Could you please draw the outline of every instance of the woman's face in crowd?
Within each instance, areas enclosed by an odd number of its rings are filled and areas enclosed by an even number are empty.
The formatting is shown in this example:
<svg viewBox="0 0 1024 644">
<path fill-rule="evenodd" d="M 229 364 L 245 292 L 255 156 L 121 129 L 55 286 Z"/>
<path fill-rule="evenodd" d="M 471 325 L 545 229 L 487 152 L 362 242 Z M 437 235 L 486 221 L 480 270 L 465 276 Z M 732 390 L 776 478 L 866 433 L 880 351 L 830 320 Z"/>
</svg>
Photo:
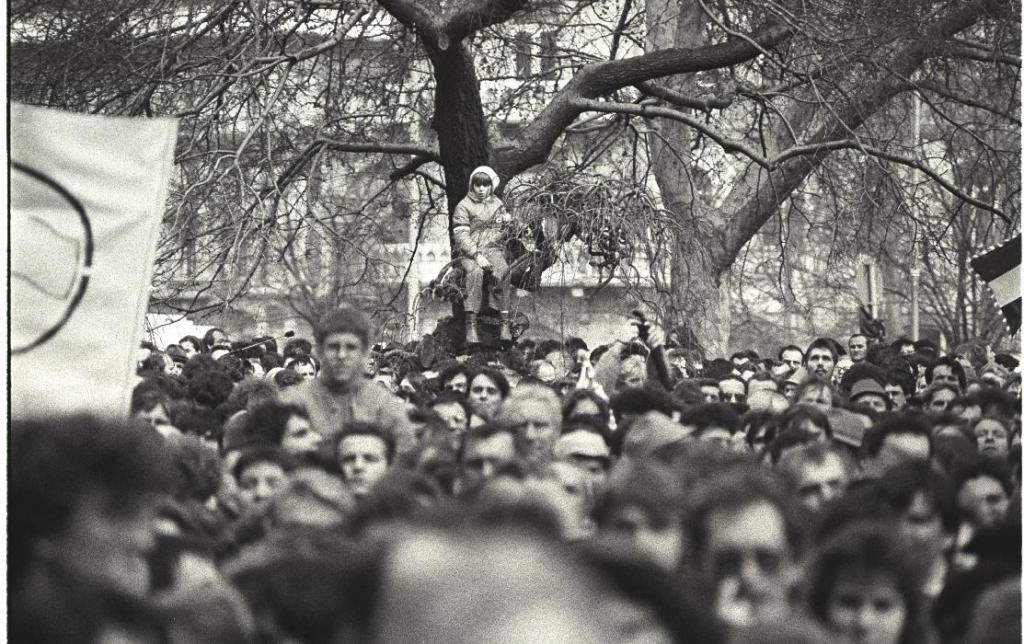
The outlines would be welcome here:
<svg viewBox="0 0 1024 644">
<path fill-rule="evenodd" d="M 803 393 L 797 402 L 802 403 L 815 405 L 825 411 L 831 410 L 833 403 L 831 391 L 826 387 L 810 387 Z"/>
<path fill-rule="evenodd" d="M 299 455 L 317 452 L 323 438 L 319 433 L 313 430 L 310 421 L 306 418 L 293 414 L 287 421 L 281 443 L 281 447 L 286 451 L 292 454 Z"/>
<path fill-rule="evenodd" d="M 857 564 L 850 563 L 843 566 L 838 573 L 827 602 L 827 618 L 830 626 L 846 637 L 847 642 L 858 644 L 899 644 L 907 618 L 906 603 L 896 583 L 895 575 L 887 571 L 866 570 Z"/>
</svg>

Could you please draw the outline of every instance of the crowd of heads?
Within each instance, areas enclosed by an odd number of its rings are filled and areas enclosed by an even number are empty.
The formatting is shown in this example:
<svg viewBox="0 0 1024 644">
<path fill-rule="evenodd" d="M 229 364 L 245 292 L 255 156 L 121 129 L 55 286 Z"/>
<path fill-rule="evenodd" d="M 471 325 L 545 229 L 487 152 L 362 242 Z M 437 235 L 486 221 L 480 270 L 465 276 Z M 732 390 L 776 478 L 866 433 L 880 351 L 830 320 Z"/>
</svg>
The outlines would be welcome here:
<svg viewBox="0 0 1024 644">
<path fill-rule="evenodd" d="M 422 642 L 548 641 L 962 643 L 1020 641 L 1021 379 L 1017 359 L 966 345 L 944 354 L 930 342 L 816 339 L 804 346 L 781 343 L 768 359 L 749 349 L 716 358 L 633 320 L 634 334 L 591 349 L 583 340 L 521 340 L 509 347 L 437 357 L 420 342 L 376 344 L 369 319 L 349 308 L 320 319 L 311 337 L 234 339 L 219 327 L 164 347 L 142 343 L 128 422 L 73 415 L 18 421 L 12 426 L 9 494 L 11 633 L 15 640 L 42 642 Z"/>
</svg>

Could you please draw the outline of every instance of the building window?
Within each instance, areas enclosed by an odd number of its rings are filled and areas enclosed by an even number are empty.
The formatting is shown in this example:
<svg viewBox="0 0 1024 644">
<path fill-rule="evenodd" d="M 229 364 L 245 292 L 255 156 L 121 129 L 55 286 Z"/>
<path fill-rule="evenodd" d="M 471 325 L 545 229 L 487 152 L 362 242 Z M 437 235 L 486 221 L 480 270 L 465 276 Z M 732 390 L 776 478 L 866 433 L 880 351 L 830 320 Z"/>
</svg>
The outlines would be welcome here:
<svg viewBox="0 0 1024 644">
<path fill-rule="evenodd" d="M 525 79 L 532 75 L 532 43 L 529 34 L 521 32 L 515 36 L 515 49 L 516 71 L 517 77 Z"/>
<path fill-rule="evenodd" d="M 557 40 L 556 33 L 552 31 L 548 31 L 541 34 L 540 48 L 541 52 L 540 69 L 542 75 L 552 72 L 558 65 Z"/>
</svg>

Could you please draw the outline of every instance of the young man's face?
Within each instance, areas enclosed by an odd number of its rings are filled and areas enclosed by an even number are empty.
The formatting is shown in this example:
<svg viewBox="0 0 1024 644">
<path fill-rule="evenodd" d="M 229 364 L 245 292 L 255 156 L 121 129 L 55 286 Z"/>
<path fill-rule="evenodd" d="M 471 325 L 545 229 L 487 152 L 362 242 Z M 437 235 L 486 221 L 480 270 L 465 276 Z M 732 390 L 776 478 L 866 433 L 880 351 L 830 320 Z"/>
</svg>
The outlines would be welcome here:
<svg viewBox="0 0 1024 644">
<path fill-rule="evenodd" d="M 321 365 L 321 379 L 329 386 L 351 384 L 362 378 L 369 352 L 369 348 L 358 335 L 350 332 L 337 332 L 327 336 L 318 348 Z"/>
<path fill-rule="evenodd" d="M 959 389 L 959 381 L 953 369 L 950 365 L 939 365 L 934 368 L 932 374 L 932 384 L 948 384 Z"/>
<path fill-rule="evenodd" d="M 1009 433 L 1002 423 L 992 419 L 983 419 L 976 424 L 973 430 L 974 435 L 977 441 L 979 452 L 986 456 L 995 457 L 1005 457 L 1009 450 Z"/>
<path fill-rule="evenodd" d="M 807 366 L 815 376 L 821 379 L 828 379 L 831 375 L 833 369 L 835 365 L 835 360 L 832 354 L 828 349 L 821 347 L 811 349 L 807 357 Z"/>
<path fill-rule="evenodd" d="M 782 352 L 782 362 L 788 367 L 795 370 L 801 366 L 803 361 L 803 355 L 801 351 L 793 349 Z"/>
<path fill-rule="evenodd" d="M 1001 523 L 1006 517 L 1009 507 L 1009 499 L 1002 485 L 994 478 L 984 475 L 966 481 L 961 487 L 957 494 L 957 501 L 960 511 L 979 529 L 986 529 L 994 527 Z"/>
<path fill-rule="evenodd" d="M 892 404 L 892 409 L 895 411 L 901 410 L 906 405 L 907 397 L 900 385 L 892 384 L 885 385 L 885 390 Z"/>
<path fill-rule="evenodd" d="M 741 403 L 746 401 L 746 387 L 744 383 L 731 378 L 719 382 L 719 386 L 720 398 L 722 402 L 726 402 Z"/>
<path fill-rule="evenodd" d="M 501 391 L 495 382 L 485 374 L 477 374 L 469 385 L 468 402 L 475 413 L 486 419 L 492 418 L 502 400 Z"/>
<path fill-rule="evenodd" d="M 464 448 L 461 465 L 461 484 L 462 490 L 473 489 L 494 476 L 496 472 L 513 461 L 515 457 L 515 447 L 513 433 L 505 431 L 501 431 L 488 437 L 477 437 L 467 439 Z"/>
<path fill-rule="evenodd" d="M 834 454 L 828 454 L 821 463 L 805 462 L 798 475 L 797 488 L 800 503 L 807 509 L 813 513 L 819 512 L 826 503 L 842 494 L 849 482 L 849 475 L 840 458 Z"/>
<path fill-rule="evenodd" d="M 338 460 L 342 473 L 342 477 L 353 494 L 358 497 L 367 495 L 374 485 L 386 475 L 388 467 L 386 443 L 378 436 L 358 434 L 344 437 L 338 447 Z"/>
<path fill-rule="evenodd" d="M 238 494 L 244 505 L 251 510 L 257 510 L 264 506 L 287 487 L 288 478 L 287 474 L 281 466 L 273 462 L 261 461 L 251 465 L 238 474 Z"/>
</svg>

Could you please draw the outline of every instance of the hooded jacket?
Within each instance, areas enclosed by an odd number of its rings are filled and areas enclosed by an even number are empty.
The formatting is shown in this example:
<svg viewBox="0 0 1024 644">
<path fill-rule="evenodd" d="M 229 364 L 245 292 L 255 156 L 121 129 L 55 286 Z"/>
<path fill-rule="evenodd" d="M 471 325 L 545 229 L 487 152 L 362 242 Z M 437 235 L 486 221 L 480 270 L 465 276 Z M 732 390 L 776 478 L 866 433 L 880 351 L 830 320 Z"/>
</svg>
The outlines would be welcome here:
<svg viewBox="0 0 1024 644">
<path fill-rule="evenodd" d="M 474 169 L 470 175 L 469 193 L 457 205 L 453 214 L 453 233 L 455 249 L 461 255 L 472 258 L 487 247 L 501 247 L 501 217 L 506 212 L 502 201 L 493 193 L 500 183 L 499 177 L 493 169 L 487 166 L 481 166 Z M 480 173 L 488 175 L 492 180 L 491 192 L 482 201 L 474 195 L 472 187 L 472 177 Z"/>
</svg>

